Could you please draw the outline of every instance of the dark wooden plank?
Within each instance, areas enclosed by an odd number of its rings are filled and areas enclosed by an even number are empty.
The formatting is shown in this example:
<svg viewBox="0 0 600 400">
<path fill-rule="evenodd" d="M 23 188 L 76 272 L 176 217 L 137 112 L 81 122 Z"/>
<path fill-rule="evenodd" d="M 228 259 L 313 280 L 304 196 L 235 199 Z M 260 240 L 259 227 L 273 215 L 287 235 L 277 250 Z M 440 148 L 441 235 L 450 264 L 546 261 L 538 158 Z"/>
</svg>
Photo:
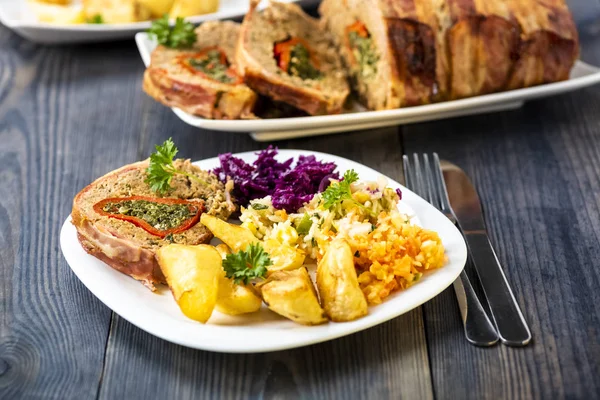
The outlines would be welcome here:
<svg viewBox="0 0 600 400">
<path fill-rule="evenodd" d="M 63 221 L 70 214 L 72 196 L 95 177 L 136 158 L 142 126 L 138 117 L 142 97 L 135 77 L 139 74 L 140 62 L 135 56 L 123 57 L 123 53 L 135 54 L 134 44 L 90 48 L 78 47 L 44 48 L 22 40 L 4 28 L 0 27 L 0 180 L 0 302 L 0 399 L 35 398 L 79 399 L 96 397 L 100 380 L 111 314 L 79 281 L 68 267 L 59 250 L 59 232 Z"/>
<path fill-rule="evenodd" d="M 449 291 L 427 303 L 424 310 L 433 379 L 436 397 L 443 399 L 468 398 L 597 398 L 600 394 L 597 377 L 600 370 L 600 308 L 597 288 L 600 282 L 599 249 L 597 244 L 600 237 L 600 129 L 597 112 L 600 108 L 600 86 L 562 96 L 527 103 L 522 110 L 408 126 L 403 129 L 406 152 L 438 152 L 440 156 L 463 167 L 473 180 L 482 197 L 491 238 L 506 273 L 533 333 L 533 343 L 523 350 L 499 346 L 489 349 L 471 347 L 463 338 L 454 294 Z"/>
<path fill-rule="evenodd" d="M 386 324 L 345 338 L 300 349 L 263 354 L 245 355 L 220 354 L 189 349 L 156 339 L 115 315 L 108 344 L 105 372 L 100 395 L 101 399 L 124 398 L 132 399 L 155 398 L 361 398 L 432 398 L 427 354 L 420 308 Z M 148 123 L 149 136 L 144 141 L 145 155 L 149 153 L 152 145 L 171 135 L 182 150 L 182 156 L 198 159 L 214 156 L 223 151 L 245 151 L 267 147 L 253 141 L 246 135 L 199 131 L 184 125 L 170 112 L 148 100 L 149 108 L 143 118 L 153 121 Z M 395 128 L 373 132 L 315 138 L 278 143 L 279 147 L 307 149 L 329 152 L 361 162 L 398 179 L 401 175 L 399 140 Z"/>
</svg>

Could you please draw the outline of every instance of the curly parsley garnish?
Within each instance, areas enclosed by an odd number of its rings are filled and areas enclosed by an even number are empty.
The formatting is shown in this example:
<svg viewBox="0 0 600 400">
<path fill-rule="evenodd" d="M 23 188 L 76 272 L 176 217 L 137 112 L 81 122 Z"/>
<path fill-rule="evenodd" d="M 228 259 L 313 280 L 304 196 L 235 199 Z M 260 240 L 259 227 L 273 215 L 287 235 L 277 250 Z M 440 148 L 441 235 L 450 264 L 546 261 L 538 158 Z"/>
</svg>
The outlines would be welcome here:
<svg viewBox="0 0 600 400">
<path fill-rule="evenodd" d="M 324 201 L 323 208 L 330 209 L 347 199 L 353 201 L 351 190 L 350 185 L 358 180 L 358 174 L 353 170 L 347 170 L 344 174 L 342 181 L 332 183 L 322 194 L 322 198 Z"/>
<path fill-rule="evenodd" d="M 165 14 L 162 18 L 153 21 L 151 26 L 147 31 L 148 34 L 155 39 L 158 43 L 171 48 L 186 48 L 190 47 L 195 43 L 197 38 L 194 32 L 194 24 L 187 22 L 186 23 L 182 17 L 177 17 L 174 26 L 170 27 L 168 15 Z"/>
<path fill-rule="evenodd" d="M 207 187 L 207 183 L 196 176 L 185 171 L 176 169 L 173 163 L 173 160 L 178 151 L 171 138 L 169 138 L 160 146 L 155 146 L 156 151 L 151 154 L 149 167 L 146 169 L 147 175 L 145 181 L 150 187 L 152 191 L 160 194 L 168 192 L 171 188 L 171 183 L 172 177 L 176 174 L 183 175 Z"/>
<path fill-rule="evenodd" d="M 246 251 L 241 251 L 232 254 L 228 254 L 223 261 L 223 266 L 227 277 L 233 279 L 235 283 L 239 284 L 241 283 L 248 284 L 251 279 L 260 278 L 264 278 L 267 273 L 267 267 L 273 264 L 269 256 L 264 250 L 262 246 L 258 243 L 252 243 L 247 247 Z"/>
<path fill-rule="evenodd" d="M 369 209 L 363 204 L 357 201 L 352 197 L 351 184 L 358 181 L 358 174 L 352 169 L 346 171 L 341 181 L 332 183 L 322 194 L 323 206 L 326 209 L 334 209 L 345 201 L 351 201 L 370 215 L 373 215 L 373 211 Z"/>
</svg>

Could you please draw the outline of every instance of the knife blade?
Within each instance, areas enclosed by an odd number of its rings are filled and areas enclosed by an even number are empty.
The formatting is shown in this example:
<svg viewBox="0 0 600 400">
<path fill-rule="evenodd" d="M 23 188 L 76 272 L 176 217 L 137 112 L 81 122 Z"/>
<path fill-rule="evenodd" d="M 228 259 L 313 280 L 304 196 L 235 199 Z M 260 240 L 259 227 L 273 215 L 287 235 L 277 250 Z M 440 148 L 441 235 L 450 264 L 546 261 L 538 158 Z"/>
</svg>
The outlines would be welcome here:
<svg viewBox="0 0 600 400">
<path fill-rule="evenodd" d="M 478 276 L 489 305 L 493 320 L 503 343 L 512 346 L 525 346 L 531 341 L 531 332 L 518 305 L 490 241 L 488 237 L 479 195 L 467 175 L 457 166 L 447 162 L 442 162 L 442 169 L 451 207 L 462 230 Z"/>
</svg>

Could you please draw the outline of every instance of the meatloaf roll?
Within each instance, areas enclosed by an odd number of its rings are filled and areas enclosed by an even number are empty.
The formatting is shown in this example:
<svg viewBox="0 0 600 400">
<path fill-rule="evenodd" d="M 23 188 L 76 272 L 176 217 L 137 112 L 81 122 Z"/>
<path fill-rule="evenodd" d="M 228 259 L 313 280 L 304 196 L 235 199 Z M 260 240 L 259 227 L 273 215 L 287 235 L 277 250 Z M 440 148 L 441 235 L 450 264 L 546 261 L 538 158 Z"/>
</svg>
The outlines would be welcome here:
<svg viewBox="0 0 600 400">
<path fill-rule="evenodd" d="M 429 103 L 437 92 L 437 73 L 441 77 L 440 81 L 445 82 L 447 73 L 443 58 L 439 58 L 440 64 L 436 66 L 436 54 L 439 50 L 436 40 L 437 22 L 431 8 L 430 0 L 421 1 L 417 0 L 400 1 L 388 0 L 324 0 L 319 9 L 324 24 L 332 32 L 361 99 L 369 109 L 378 110 Z"/>
<path fill-rule="evenodd" d="M 570 71 L 579 54 L 579 42 L 576 27 L 568 8 L 563 0 L 506 0 L 513 15 L 519 23 L 521 40 L 516 56 L 517 60 L 508 83 L 507 89 L 526 87 L 568 79 Z"/>
<path fill-rule="evenodd" d="M 330 34 L 324 30 L 316 20 L 307 15 L 297 5 L 272 2 L 265 10 L 258 12 L 257 7 L 260 0 L 253 0 L 249 11 L 243 21 L 236 54 L 236 63 L 247 85 L 257 92 L 274 100 L 287 103 L 312 115 L 333 114 L 341 112 L 345 100 L 349 93 L 349 87 L 339 54 L 331 39 Z"/>
<path fill-rule="evenodd" d="M 233 22 L 206 22 L 196 29 L 197 41 L 191 49 L 181 50 L 171 49 L 160 45 L 152 53 L 150 66 L 145 71 L 143 83 L 144 91 L 158 101 L 170 107 L 177 107 L 189 113 L 206 118 L 225 119 L 254 118 L 253 109 L 257 99 L 256 93 L 243 83 L 243 79 L 235 70 L 233 63 L 240 25 Z"/>
<path fill-rule="evenodd" d="M 72 222 L 76 227 L 80 243 L 87 252 L 103 261 L 115 269 L 140 281 L 153 291 L 156 283 L 165 283 L 165 278 L 155 258 L 155 251 L 166 244 L 175 243 L 192 245 L 206 243 L 212 238 L 211 232 L 199 222 L 200 214 L 205 212 L 226 219 L 235 208 L 229 196 L 230 188 L 220 182 L 216 176 L 191 164 L 189 160 L 174 160 L 174 167 L 199 178 L 198 182 L 179 174 L 172 177 L 171 184 L 172 189 L 164 196 L 157 196 L 146 182 L 148 160 L 128 165 L 111 172 L 91 183 L 74 197 L 72 212 Z"/>
</svg>

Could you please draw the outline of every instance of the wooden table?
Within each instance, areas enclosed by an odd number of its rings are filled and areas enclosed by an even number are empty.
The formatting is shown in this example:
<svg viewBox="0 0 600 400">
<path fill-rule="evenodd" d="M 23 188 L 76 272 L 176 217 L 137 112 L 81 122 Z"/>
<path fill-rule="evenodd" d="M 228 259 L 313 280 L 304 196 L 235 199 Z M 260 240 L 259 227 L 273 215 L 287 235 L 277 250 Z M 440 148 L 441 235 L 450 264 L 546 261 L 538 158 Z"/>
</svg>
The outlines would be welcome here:
<svg viewBox="0 0 600 400">
<path fill-rule="evenodd" d="M 281 142 L 278 147 L 319 150 L 356 160 L 401 181 L 402 152 L 433 151 L 466 169 L 480 191 L 493 244 L 533 333 L 533 343 L 526 348 L 474 348 L 465 341 L 452 288 L 416 310 L 377 327 L 341 339 L 294 350 L 252 355 L 231 355 L 192 350 L 155 338 L 128 323 L 98 301 L 71 272 L 59 249 L 59 228 L 70 212 L 72 197 L 91 180 L 117 167 L 147 157 L 155 145 L 171 135 L 185 157 L 202 160 L 222 152 L 256 150 L 266 147 L 243 135 L 198 130 L 181 123 L 170 110 L 155 103 L 141 91 L 142 64 L 132 41 L 72 47 L 43 47 L 27 42 L 0 26 L 0 398 L 110 399 L 249 398 L 281 399 L 300 398 L 439 399 L 562 398 L 598 398 L 600 394 L 600 86 L 552 98 L 529 102 L 519 110 L 394 128 Z M 583 39 L 583 60 L 600 66 L 600 39 Z"/>
</svg>

